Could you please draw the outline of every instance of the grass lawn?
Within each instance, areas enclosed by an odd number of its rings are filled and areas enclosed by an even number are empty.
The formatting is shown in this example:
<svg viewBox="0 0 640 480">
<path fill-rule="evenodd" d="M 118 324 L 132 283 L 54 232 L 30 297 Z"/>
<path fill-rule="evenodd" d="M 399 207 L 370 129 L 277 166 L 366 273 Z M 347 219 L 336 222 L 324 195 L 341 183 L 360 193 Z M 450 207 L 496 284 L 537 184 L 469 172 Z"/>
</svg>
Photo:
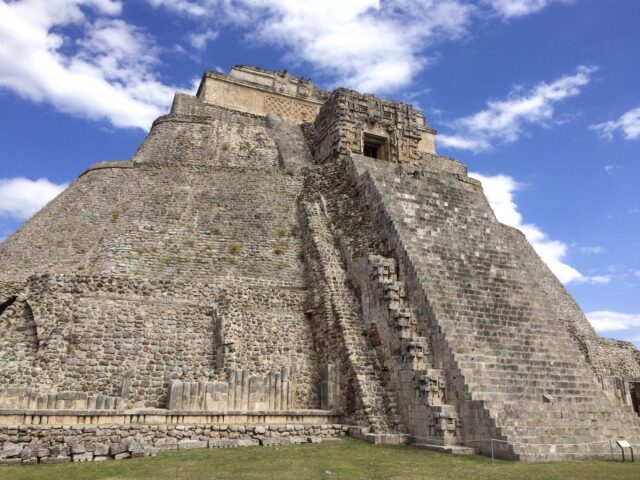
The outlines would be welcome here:
<svg viewBox="0 0 640 480">
<path fill-rule="evenodd" d="M 276 479 L 280 480 L 335 479 L 436 479 L 441 480 L 526 479 L 558 480 L 577 479 L 640 480 L 640 463 L 624 463 L 610 461 L 559 463 L 522 463 L 498 461 L 492 466 L 490 458 L 478 456 L 462 457 L 426 451 L 410 447 L 383 446 L 378 447 L 356 440 L 347 438 L 339 442 L 329 442 L 317 445 L 188 450 L 161 453 L 158 457 L 93 463 L 15 467 L 0 467 L 0 479 L 14 480 L 31 479 L 62 480 L 84 479 L 158 479 L 179 480 L 218 479 Z"/>
</svg>

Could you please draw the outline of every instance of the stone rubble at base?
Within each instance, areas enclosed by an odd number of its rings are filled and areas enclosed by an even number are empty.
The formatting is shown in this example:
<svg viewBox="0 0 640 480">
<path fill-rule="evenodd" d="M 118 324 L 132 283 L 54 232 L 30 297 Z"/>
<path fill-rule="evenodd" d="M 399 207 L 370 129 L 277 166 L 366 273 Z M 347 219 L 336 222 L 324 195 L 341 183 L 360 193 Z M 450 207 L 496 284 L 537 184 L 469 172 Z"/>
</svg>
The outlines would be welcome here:
<svg viewBox="0 0 640 480">
<path fill-rule="evenodd" d="M 263 426 L 241 425 L 220 425 L 205 424 L 182 426 L 149 425 L 59 426 L 40 426 L 12 425 L 3 430 L 4 446 L 0 448 L 0 465 L 32 464 L 41 463 L 45 464 L 94 461 L 155 456 L 161 451 L 201 448 L 228 448 L 285 445 L 311 443 L 316 444 L 329 439 L 339 439 L 347 435 L 348 427 L 334 424 L 312 425 L 271 425 Z"/>
<path fill-rule="evenodd" d="M 640 444 L 640 353 L 629 343 L 599 338 L 577 305 L 519 231 L 498 223 L 478 183 L 459 161 L 436 154 L 436 133 L 414 107 L 341 88 L 330 92 L 316 88 L 309 80 L 241 65 L 227 75 L 207 71 L 196 96 L 176 94 L 170 114 L 157 119 L 144 142 L 129 160 L 101 162 L 87 169 L 62 193 L 0 245 L 0 464 L 22 464 L 130 458 L 168 449 L 303 443 L 349 435 L 375 443 L 410 443 L 442 451 L 491 453 L 491 437 L 498 457 L 525 460 L 565 460 L 609 456 L 609 440 L 623 438 Z"/>
</svg>

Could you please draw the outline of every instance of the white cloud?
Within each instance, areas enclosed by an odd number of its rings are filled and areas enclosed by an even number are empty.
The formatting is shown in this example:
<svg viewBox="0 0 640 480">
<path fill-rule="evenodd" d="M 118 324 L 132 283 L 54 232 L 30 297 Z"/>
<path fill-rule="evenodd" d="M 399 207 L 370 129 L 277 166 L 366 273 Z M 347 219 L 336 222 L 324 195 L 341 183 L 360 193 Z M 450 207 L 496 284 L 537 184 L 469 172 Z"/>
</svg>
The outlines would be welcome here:
<svg viewBox="0 0 640 480">
<path fill-rule="evenodd" d="M 485 0 L 485 3 L 489 4 L 495 11 L 505 18 L 519 17 L 539 12 L 546 7 L 553 3 L 567 3 L 567 0 Z"/>
<path fill-rule="evenodd" d="M 525 223 L 515 201 L 515 194 L 522 186 L 508 175 L 499 175 L 489 176 L 471 172 L 470 176 L 482 182 L 484 191 L 498 221 L 521 230 L 538 254 L 562 283 L 566 284 L 571 282 L 595 284 L 608 284 L 612 279 L 611 275 L 586 276 L 563 261 L 568 249 L 567 245 L 563 242 L 551 239 L 535 224 Z"/>
<path fill-rule="evenodd" d="M 385 92 L 405 87 L 430 60 L 423 54 L 425 47 L 438 40 L 456 38 L 464 34 L 474 12 L 473 7 L 458 0 L 398 0 L 391 2 L 380 2 L 376 0 L 360 0 L 349 2 L 338 0 L 328 0 L 309 2 L 300 2 L 296 0 L 260 0 L 244 2 L 249 5 L 259 7 L 261 20 L 252 38 L 263 43 L 275 44 L 288 49 L 291 60 L 307 62 L 321 72 L 335 77 L 335 83 L 367 92 Z"/>
<path fill-rule="evenodd" d="M 579 247 L 580 252 L 587 254 L 597 254 L 604 253 L 605 251 L 604 247 L 598 246 L 586 246 L 584 247 Z"/>
<path fill-rule="evenodd" d="M 586 313 L 588 319 L 595 329 L 599 332 L 611 331 L 628 330 L 634 328 L 640 328 L 640 314 L 631 314 L 615 312 L 603 310 Z"/>
<path fill-rule="evenodd" d="M 188 39 L 190 44 L 196 49 L 200 50 L 206 47 L 208 43 L 214 41 L 218 37 L 219 33 L 210 29 L 206 29 L 205 31 L 198 33 L 192 33 L 188 34 Z"/>
<path fill-rule="evenodd" d="M 0 217 L 7 217 L 22 220 L 27 219 L 66 188 L 67 184 L 56 184 L 44 178 L 32 180 L 26 178 L 18 177 L 19 178 L 0 179 Z"/>
<path fill-rule="evenodd" d="M 576 280 L 577 283 L 581 283 L 599 285 L 606 285 L 610 283 L 613 279 L 613 275 L 608 274 L 606 275 L 582 276 L 581 278 Z"/>
<path fill-rule="evenodd" d="M 483 0 L 310 0 L 302 2 L 295 0 L 146 0 L 151 6 L 165 8 L 189 17 L 193 23 L 188 39 L 194 48 L 201 49 L 217 35 L 214 26 L 230 26 L 244 31 L 249 42 L 283 47 L 289 64 L 307 63 L 334 84 L 377 93 L 387 92 L 407 87 L 421 70 L 432 61 L 427 54 L 435 43 L 465 37 L 474 21 L 492 16 L 497 8 L 507 13 L 504 6 L 489 5 Z M 32 101 L 49 103 L 60 111 L 97 120 L 106 120 L 115 126 L 147 128 L 153 119 L 167 111 L 176 87 L 164 83 L 157 73 L 157 58 L 160 53 L 149 36 L 141 29 L 118 18 L 122 14 L 123 2 L 119 0 L 0 0 L 0 86 Z M 518 14 L 532 13 L 541 9 L 543 5 Z"/>
<path fill-rule="evenodd" d="M 507 12 L 505 5 L 488 5 L 482 0 L 474 2 L 463 0 L 316 0 L 147 0 L 151 5 L 168 9 L 198 19 L 203 25 L 228 23 L 249 30 L 248 38 L 255 42 L 283 47 L 287 51 L 286 60 L 292 65 L 303 62 L 311 65 L 317 72 L 325 74 L 334 84 L 372 93 L 383 93 L 406 87 L 431 60 L 425 52 L 435 43 L 465 37 L 473 20 L 494 15 L 494 8 Z M 542 9 L 545 4 L 519 14 L 533 13 Z"/>
<path fill-rule="evenodd" d="M 626 140 L 635 140 L 640 139 L 640 107 L 637 107 L 626 112 L 617 119 L 589 126 L 591 129 L 599 131 L 602 136 L 608 139 L 612 139 L 615 133 L 618 132 L 622 134 Z"/>
<path fill-rule="evenodd" d="M 0 0 L 0 85 L 32 101 L 50 103 L 60 111 L 97 120 L 106 120 L 116 127 L 132 127 L 147 128 L 156 117 L 167 111 L 176 88 L 162 83 L 153 71 L 156 51 L 149 37 L 140 29 L 113 16 L 121 14 L 122 2 L 109 0 L 24 0 L 8 3 Z M 74 42 L 64 34 L 71 27 L 81 34 Z"/>
<path fill-rule="evenodd" d="M 490 150 L 495 142 L 508 143 L 516 141 L 523 133 L 524 126 L 528 124 L 539 125 L 545 125 L 554 119 L 554 104 L 570 97 L 578 95 L 583 87 L 590 83 L 590 75 L 595 71 L 595 67 L 580 66 L 575 74 L 564 76 L 549 83 L 541 82 L 531 89 L 523 92 L 523 88 L 515 88 L 506 100 L 494 100 L 487 102 L 487 108 L 472 115 L 455 120 L 451 125 L 455 132 L 449 135 L 441 133 L 438 137 L 439 144 L 449 148 L 470 150 L 476 152 Z"/>
</svg>

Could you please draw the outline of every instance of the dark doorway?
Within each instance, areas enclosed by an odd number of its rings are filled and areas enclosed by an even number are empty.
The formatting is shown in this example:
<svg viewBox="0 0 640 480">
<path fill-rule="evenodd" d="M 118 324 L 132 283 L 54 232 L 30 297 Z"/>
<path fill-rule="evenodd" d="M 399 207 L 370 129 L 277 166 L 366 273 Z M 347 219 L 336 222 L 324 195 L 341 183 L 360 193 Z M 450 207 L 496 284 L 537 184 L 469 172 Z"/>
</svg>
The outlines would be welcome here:
<svg viewBox="0 0 640 480">
<path fill-rule="evenodd" d="M 629 384 L 633 410 L 635 413 L 640 415 L 640 380 L 635 382 L 630 382 Z"/>
<path fill-rule="evenodd" d="M 378 148 L 374 146 L 368 145 L 365 144 L 363 154 L 368 157 L 374 158 L 378 158 Z"/>
<path fill-rule="evenodd" d="M 363 155 L 372 158 L 379 159 L 388 160 L 388 142 L 387 138 L 366 133 L 363 133 L 363 142 L 362 149 Z"/>
</svg>

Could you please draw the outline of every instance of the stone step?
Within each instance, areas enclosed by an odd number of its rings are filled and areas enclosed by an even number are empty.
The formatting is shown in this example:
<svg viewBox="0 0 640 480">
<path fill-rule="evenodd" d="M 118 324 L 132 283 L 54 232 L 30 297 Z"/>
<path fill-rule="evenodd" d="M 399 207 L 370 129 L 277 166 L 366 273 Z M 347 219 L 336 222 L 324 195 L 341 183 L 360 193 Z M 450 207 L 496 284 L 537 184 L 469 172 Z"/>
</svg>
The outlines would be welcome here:
<svg viewBox="0 0 640 480">
<path fill-rule="evenodd" d="M 494 356 L 495 360 L 489 360 L 487 356 L 482 356 L 486 359 L 485 361 L 471 360 L 466 360 L 463 355 L 458 355 L 457 362 L 462 369 L 469 368 L 482 368 L 489 369 L 493 368 L 501 370 L 509 369 L 522 371 L 540 369 L 563 369 L 567 371 L 573 371 L 580 375 L 584 375 L 590 371 L 589 377 L 595 376 L 588 366 L 569 360 L 573 357 L 564 358 L 560 357 L 551 358 L 536 358 L 535 356 L 513 355 L 512 352 L 505 351 L 502 357 L 498 358 Z"/>
<path fill-rule="evenodd" d="M 542 395 L 550 393 L 541 391 L 533 393 L 522 390 L 514 392 L 507 392 L 500 390 L 482 390 L 471 390 L 471 396 L 473 400 L 482 400 L 488 403 L 493 403 L 511 400 L 517 398 L 523 401 L 538 401 L 542 404 Z M 593 395 L 561 395 L 562 402 L 585 403 L 592 402 L 594 398 Z M 557 394 L 555 396 L 560 398 Z"/>
<path fill-rule="evenodd" d="M 411 445 L 417 448 L 432 451 L 455 454 L 456 455 L 478 455 L 479 453 L 478 449 L 470 447 L 459 445 L 436 445 L 424 443 L 412 443 Z"/>
<path fill-rule="evenodd" d="M 584 388 L 589 387 L 594 390 L 601 390 L 599 385 L 594 382 L 585 381 L 584 377 L 580 377 L 571 375 L 564 375 L 560 372 L 556 373 L 552 370 L 540 372 L 535 372 L 504 370 L 494 369 L 489 370 L 477 369 L 472 370 L 466 370 L 464 377 L 468 384 L 480 382 L 485 382 L 489 384 L 499 384 L 504 381 L 509 382 L 521 382 L 529 385 L 546 384 L 553 385 L 558 388 L 573 388 L 580 386 Z"/>
</svg>

